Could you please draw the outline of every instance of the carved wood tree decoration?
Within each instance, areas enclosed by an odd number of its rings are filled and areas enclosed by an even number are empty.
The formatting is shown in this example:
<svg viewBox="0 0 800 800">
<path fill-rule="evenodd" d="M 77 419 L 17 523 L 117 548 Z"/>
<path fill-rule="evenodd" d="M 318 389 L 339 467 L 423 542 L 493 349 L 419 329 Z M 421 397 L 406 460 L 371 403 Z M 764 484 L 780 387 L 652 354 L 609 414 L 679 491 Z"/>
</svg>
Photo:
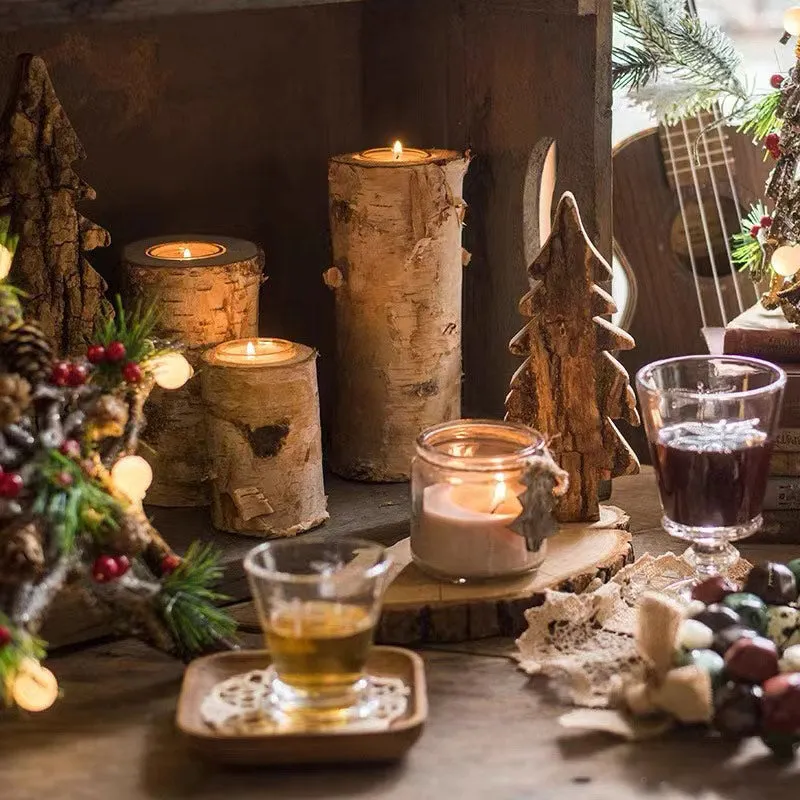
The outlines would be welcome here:
<svg viewBox="0 0 800 800">
<path fill-rule="evenodd" d="M 10 211 L 13 230 L 20 235 L 11 278 L 17 286 L 27 293 L 26 309 L 64 354 L 78 352 L 85 347 L 86 337 L 91 334 L 99 311 L 104 307 L 105 282 L 84 257 L 85 251 L 110 244 L 109 233 L 81 215 L 75 206 L 78 202 L 95 198 L 95 192 L 72 168 L 72 163 L 85 157 L 84 150 L 57 97 L 43 60 L 37 56 L 23 55 L 18 58 L 16 75 L 9 100 L 0 123 L 0 208 Z"/>
<path fill-rule="evenodd" d="M 603 317 L 616 311 L 614 301 L 603 285 L 610 286 L 612 269 L 592 245 L 583 227 L 574 195 L 566 192 L 557 206 L 552 232 L 538 256 L 528 268 L 531 290 L 520 300 L 520 312 L 530 320 L 509 344 L 512 353 L 526 359 L 511 379 L 511 390 L 506 399 L 507 419 L 527 424 L 554 438 L 551 445 L 555 458 L 570 477 L 570 488 L 555 509 L 560 521 L 593 521 L 599 519 L 598 491 L 601 480 L 638 472 L 639 461 L 612 421 L 621 418 L 636 426 L 639 422 L 636 403 L 625 369 L 608 351 L 633 349 L 634 339 Z"/>
</svg>

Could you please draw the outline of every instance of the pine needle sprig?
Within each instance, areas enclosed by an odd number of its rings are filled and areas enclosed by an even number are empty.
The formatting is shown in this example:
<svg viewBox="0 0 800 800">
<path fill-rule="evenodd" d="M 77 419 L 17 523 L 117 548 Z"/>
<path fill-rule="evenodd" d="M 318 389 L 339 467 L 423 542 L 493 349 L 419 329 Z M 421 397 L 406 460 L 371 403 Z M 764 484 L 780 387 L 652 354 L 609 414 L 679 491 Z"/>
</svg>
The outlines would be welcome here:
<svg viewBox="0 0 800 800">
<path fill-rule="evenodd" d="M 11 634 L 11 641 L 0 649 L 0 694 L 6 705 L 12 705 L 12 699 L 9 695 L 9 687 L 14 676 L 20 669 L 24 661 L 31 659 L 38 661 L 42 660 L 46 654 L 46 645 L 44 641 L 21 628 L 14 627 L 7 616 L 0 611 L 0 625 L 7 629 Z"/>
<path fill-rule="evenodd" d="M 218 552 L 212 546 L 193 543 L 179 566 L 164 579 L 159 598 L 164 619 L 171 632 L 180 651 L 185 655 L 197 654 L 217 643 L 230 639 L 235 633 L 237 625 L 230 615 L 217 604 L 230 599 L 213 588 L 219 582 L 223 575 Z"/>
<path fill-rule="evenodd" d="M 743 115 L 743 121 L 738 129 L 743 133 L 752 134 L 755 139 L 761 140 L 772 132 L 779 131 L 782 126 L 782 121 L 777 114 L 782 94 L 780 89 L 767 94 L 748 106 Z M 765 159 L 769 154 L 765 152 Z"/>
<path fill-rule="evenodd" d="M 115 300 L 116 315 L 107 318 L 99 327 L 96 338 L 96 342 L 106 347 L 112 342 L 121 342 L 125 347 L 127 360 L 141 362 L 151 355 L 153 350 L 153 335 L 158 319 L 158 313 L 154 305 L 144 306 L 140 303 L 136 305 L 132 311 L 126 311 L 119 294 Z"/>
<path fill-rule="evenodd" d="M 749 270 L 751 279 L 755 282 L 760 282 L 765 277 L 765 255 L 763 246 L 759 238 L 752 235 L 751 230 L 760 224 L 761 219 L 768 214 L 765 205 L 759 201 L 753 205 L 747 215 L 741 222 L 741 231 L 732 237 L 732 244 L 731 255 L 734 266 L 741 271 Z"/>
</svg>

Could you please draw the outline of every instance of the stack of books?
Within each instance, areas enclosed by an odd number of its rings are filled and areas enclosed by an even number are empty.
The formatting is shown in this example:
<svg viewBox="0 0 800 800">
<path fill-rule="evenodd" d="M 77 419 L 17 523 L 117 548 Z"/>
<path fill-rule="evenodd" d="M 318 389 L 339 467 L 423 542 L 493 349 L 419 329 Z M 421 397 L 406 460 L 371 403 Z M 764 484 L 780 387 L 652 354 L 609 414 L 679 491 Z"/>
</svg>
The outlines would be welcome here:
<svg viewBox="0 0 800 800">
<path fill-rule="evenodd" d="M 778 431 L 771 460 L 764 506 L 764 526 L 754 539 L 779 543 L 800 543 L 800 331 L 787 322 L 779 310 L 767 311 L 759 304 L 748 310 L 731 322 L 724 332 L 724 353 L 757 357 L 779 365 L 787 372 L 787 383 Z"/>
</svg>

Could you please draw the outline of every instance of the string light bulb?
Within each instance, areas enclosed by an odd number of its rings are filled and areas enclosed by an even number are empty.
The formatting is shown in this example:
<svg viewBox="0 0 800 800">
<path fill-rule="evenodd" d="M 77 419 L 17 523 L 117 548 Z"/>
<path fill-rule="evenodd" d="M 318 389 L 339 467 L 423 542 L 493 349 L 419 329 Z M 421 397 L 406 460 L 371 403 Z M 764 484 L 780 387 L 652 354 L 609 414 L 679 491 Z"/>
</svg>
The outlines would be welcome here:
<svg viewBox="0 0 800 800">
<path fill-rule="evenodd" d="M 0 280 L 4 280 L 10 272 L 13 256 L 13 255 L 10 249 L 4 245 L 0 245 Z"/>
<path fill-rule="evenodd" d="M 800 6 L 793 6 L 786 10 L 783 20 L 783 25 L 786 32 L 792 36 L 800 36 Z"/>
<path fill-rule="evenodd" d="M 118 460 L 111 470 L 111 477 L 115 487 L 132 501 L 140 503 L 144 500 L 145 495 L 153 480 L 153 472 L 151 467 L 145 459 L 137 455 L 128 455 Z"/>
<path fill-rule="evenodd" d="M 777 274 L 787 278 L 794 276 L 800 269 L 800 245 L 783 245 L 775 250 L 771 259 L 771 267 Z"/>
<path fill-rule="evenodd" d="M 155 381 L 158 386 L 166 390 L 176 390 L 185 385 L 194 376 L 194 370 L 186 358 L 181 353 L 173 352 L 150 359 L 150 367 Z"/>
<path fill-rule="evenodd" d="M 54 674 L 34 659 L 28 658 L 23 660 L 11 683 L 11 695 L 16 705 L 25 711 L 34 712 L 44 711 L 51 707 L 58 697 L 59 691 L 58 683 Z"/>
</svg>

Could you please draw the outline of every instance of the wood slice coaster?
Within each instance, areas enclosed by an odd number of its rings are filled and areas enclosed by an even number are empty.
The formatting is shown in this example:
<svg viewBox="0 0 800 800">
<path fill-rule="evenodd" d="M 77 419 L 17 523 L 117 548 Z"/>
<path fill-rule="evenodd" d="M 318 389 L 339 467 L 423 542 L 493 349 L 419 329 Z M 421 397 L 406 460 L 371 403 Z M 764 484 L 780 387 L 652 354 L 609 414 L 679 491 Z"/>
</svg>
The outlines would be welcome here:
<svg viewBox="0 0 800 800">
<path fill-rule="evenodd" d="M 389 549 L 395 560 L 393 568 L 394 577 L 385 597 L 382 616 L 375 637 L 379 642 L 397 644 L 458 642 L 495 636 L 519 636 L 526 627 L 524 611 L 542 603 L 545 589 L 581 592 L 596 578 L 606 582 L 634 558 L 631 537 L 627 530 L 630 518 L 617 507 L 603 505 L 599 522 L 563 524 L 559 533 L 548 541 L 548 555 L 536 573 L 505 580 L 458 585 L 439 582 L 424 573 L 412 562 L 409 538 L 402 540 Z"/>
</svg>

